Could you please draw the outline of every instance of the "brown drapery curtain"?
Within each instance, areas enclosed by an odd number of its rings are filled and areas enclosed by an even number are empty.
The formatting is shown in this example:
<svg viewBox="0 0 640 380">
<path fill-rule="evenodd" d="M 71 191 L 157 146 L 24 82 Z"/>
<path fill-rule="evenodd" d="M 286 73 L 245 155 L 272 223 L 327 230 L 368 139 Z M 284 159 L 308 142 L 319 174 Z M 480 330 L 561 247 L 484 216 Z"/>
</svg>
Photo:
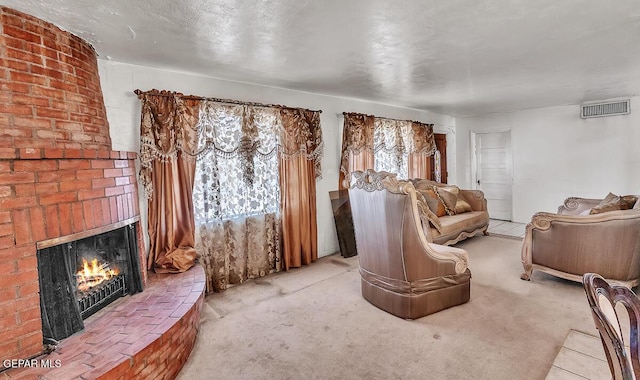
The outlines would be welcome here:
<svg viewBox="0 0 640 380">
<path fill-rule="evenodd" d="M 343 181 L 352 171 L 359 170 L 374 169 L 374 128 L 375 116 L 355 113 L 344 113 L 344 119 L 341 158 L 341 162 L 339 178 L 339 189 L 345 189 Z"/>
<path fill-rule="evenodd" d="M 376 132 L 384 123 L 388 126 L 390 120 L 396 121 L 395 125 L 398 129 L 399 136 L 397 141 L 401 144 L 395 148 L 401 153 L 408 152 L 408 178 L 426 178 L 430 169 L 429 157 L 435 152 L 436 148 L 433 131 L 433 124 L 427 124 L 415 121 L 405 121 L 383 118 L 357 113 L 344 113 L 344 121 L 339 184 L 339 189 L 344 189 L 344 178 L 347 178 L 349 173 L 355 170 L 375 169 L 375 152 L 381 149 L 393 149 L 393 147 L 383 147 L 384 142 L 376 141 Z M 400 136 L 400 130 L 403 126 L 408 128 L 408 136 Z M 407 138 L 409 143 L 403 143 L 403 137 Z"/>
<path fill-rule="evenodd" d="M 413 141 L 414 145 L 413 150 L 409 153 L 408 166 L 408 174 L 409 178 L 427 178 L 430 170 L 430 156 L 434 154 L 436 147 L 432 124 L 426 124 L 414 121 L 410 123 L 413 136 Z"/>
<path fill-rule="evenodd" d="M 296 109 L 283 109 L 280 111 L 282 126 L 281 145 L 279 161 L 279 171 L 280 177 L 283 250 L 284 269 L 309 264 L 317 259 L 316 179 L 321 177 L 320 161 L 323 147 L 319 113 L 315 111 Z"/>
<path fill-rule="evenodd" d="M 148 230 L 150 241 L 148 268 L 160 273 L 187 271 L 195 263 L 194 233 L 195 229 L 192 198 L 195 169 L 195 159 L 189 154 L 195 152 L 197 141 L 197 130 L 199 101 L 185 100 L 178 94 L 169 95 L 165 92 L 152 91 L 141 94 L 142 110 L 141 121 L 140 176 L 148 202 Z"/>
</svg>

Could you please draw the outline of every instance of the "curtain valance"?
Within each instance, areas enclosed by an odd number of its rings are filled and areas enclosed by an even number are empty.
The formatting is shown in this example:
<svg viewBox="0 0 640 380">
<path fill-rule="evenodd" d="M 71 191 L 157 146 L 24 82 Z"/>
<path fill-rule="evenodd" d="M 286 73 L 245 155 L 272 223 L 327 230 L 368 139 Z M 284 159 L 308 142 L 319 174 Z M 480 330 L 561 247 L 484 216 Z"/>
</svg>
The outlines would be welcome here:
<svg viewBox="0 0 640 380">
<path fill-rule="evenodd" d="M 341 161 L 340 171 L 347 177 L 349 173 L 349 162 L 350 158 L 363 152 L 367 152 L 373 155 L 381 151 L 386 153 L 396 161 L 399 161 L 410 154 L 426 157 L 432 155 L 436 149 L 433 131 L 433 124 L 427 124 L 415 121 L 391 119 L 356 113 L 344 113 L 344 122 Z M 396 164 L 400 167 L 400 161 Z"/>
</svg>

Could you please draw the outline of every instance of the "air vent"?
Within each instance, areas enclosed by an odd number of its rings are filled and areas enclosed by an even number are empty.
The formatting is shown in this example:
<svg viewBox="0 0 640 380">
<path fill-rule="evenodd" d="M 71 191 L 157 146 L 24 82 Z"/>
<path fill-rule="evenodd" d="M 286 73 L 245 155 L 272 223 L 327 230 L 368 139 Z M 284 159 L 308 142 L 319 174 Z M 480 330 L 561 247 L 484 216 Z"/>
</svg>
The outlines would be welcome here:
<svg viewBox="0 0 640 380">
<path fill-rule="evenodd" d="M 625 100 L 620 100 L 583 104 L 581 106 L 581 118 L 589 118 L 609 116 L 630 114 L 630 99 L 623 99 Z"/>
</svg>

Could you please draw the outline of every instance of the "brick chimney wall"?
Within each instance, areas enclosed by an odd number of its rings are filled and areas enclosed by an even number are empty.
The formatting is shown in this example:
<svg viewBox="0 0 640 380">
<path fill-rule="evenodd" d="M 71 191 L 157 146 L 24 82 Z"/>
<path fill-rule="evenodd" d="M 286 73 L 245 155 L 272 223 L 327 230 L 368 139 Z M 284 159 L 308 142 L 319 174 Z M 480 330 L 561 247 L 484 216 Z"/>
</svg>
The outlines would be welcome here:
<svg viewBox="0 0 640 380">
<path fill-rule="evenodd" d="M 136 153 L 112 151 L 108 124 L 100 85 L 96 54 L 92 47 L 81 39 L 47 22 L 5 7 L 0 7 L 0 302 L 0 360 L 28 358 L 43 352 L 36 250 L 37 242 L 98 228 L 139 216 L 135 165 Z M 140 261 L 142 268 L 146 268 L 144 246 L 139 232 Z"/>
</svg>

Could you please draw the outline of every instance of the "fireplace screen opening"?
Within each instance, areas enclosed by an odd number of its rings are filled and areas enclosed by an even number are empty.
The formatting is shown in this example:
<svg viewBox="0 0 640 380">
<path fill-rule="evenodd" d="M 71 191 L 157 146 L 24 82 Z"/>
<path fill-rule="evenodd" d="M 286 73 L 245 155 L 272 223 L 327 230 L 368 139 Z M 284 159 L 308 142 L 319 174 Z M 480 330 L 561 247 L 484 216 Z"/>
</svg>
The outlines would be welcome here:
<svg viewBox="0 0 640 380">
<path fill-rule="evenodd" d="M 59 341 L 84 328 L 84 320 L 120 297 L 142 291 L 142 282 L 136 238 L 136 223 L 117 229 L 42 249 L 37 252 L 40 289 L 41 308 L 44 340 L 51 338 Z"/>
</svg>

